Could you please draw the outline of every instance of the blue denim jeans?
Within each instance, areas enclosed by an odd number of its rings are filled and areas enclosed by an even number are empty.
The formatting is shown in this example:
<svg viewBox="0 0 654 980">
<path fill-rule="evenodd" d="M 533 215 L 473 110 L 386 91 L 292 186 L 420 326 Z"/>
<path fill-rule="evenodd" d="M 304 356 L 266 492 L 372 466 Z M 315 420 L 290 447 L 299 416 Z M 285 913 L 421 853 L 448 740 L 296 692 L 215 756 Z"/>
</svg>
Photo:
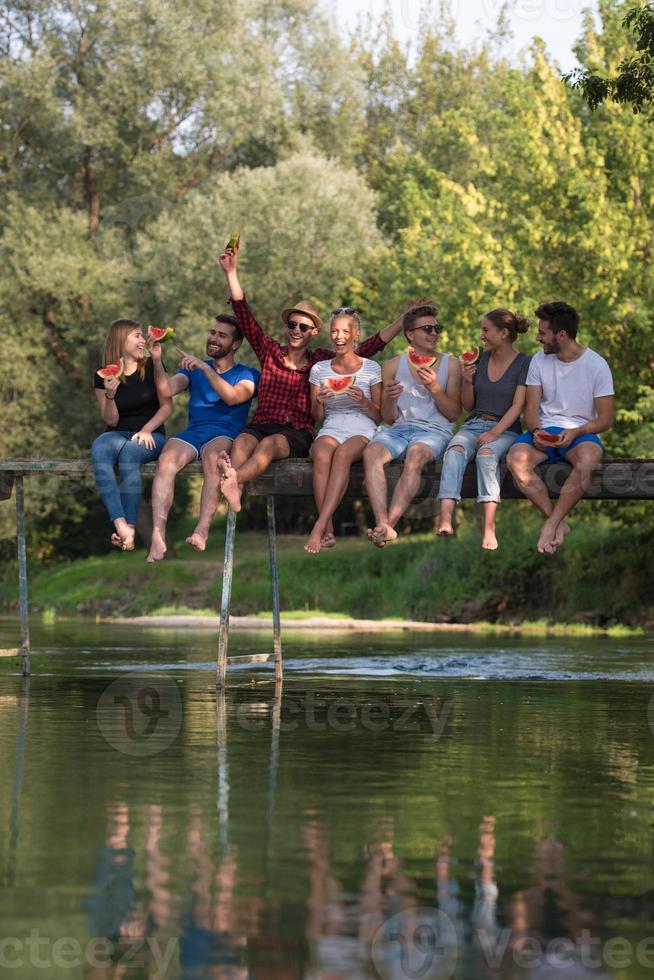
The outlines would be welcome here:
<svg viewBox="0 0 654 980">
<path fill-rule="evenodd" d="M 123 517 L 129 525 L 135 525 L 139 509 L 141 493 L 141 464 L 157 460 L 165 442 L 165 436 L 160 433 L 153 433 L 155 448 L 151 450 L 131 440 L 133 433 L 120 430 L 106 431 L 93 442 L 91 449 L 91 454 L 97 487 L 107 510 L 111 522 Z M 119 479 L 115 474 L 118 467 Z"/>
<path fill-rule="evenodd" d="M 449 499 L 460 500 L 463 477 L 467 465 L 474 455 L 476 464 L 478 493 L 477 502 L 500 502 L 500 463 L 517 437 L 517 433 L 509 431 L 504 433 L 496 440 L 483 447 L 491 453 L 480 454 L 477 439 L 479 435 L 492 429 L 496 423 L 477 418 L 465 423 L 450 441 L 444 456 L 438 499 Z M 452 449 L 459 445 L 463 451 Z"/>
</svg>

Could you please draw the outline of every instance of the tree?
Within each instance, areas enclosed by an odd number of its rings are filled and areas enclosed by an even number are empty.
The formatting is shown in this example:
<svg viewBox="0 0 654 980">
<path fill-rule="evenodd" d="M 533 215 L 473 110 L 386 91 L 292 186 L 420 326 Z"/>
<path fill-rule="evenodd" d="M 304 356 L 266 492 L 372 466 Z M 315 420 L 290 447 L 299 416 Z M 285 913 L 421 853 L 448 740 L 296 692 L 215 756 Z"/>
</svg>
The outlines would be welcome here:
<svg viewBox="0 0 654 980">
<path fill-rule="evenodd" d="M 629 9 L 623 17 L 622 25 L 632 33 L 637 53 L 624 57 L 616 67 L 617 74 L 611 77 L 589 67 L 574 69 L 563 78 L 574 88 L 580 91 L 592 110 L 609 101 L 630 105 L 635 113 L 648 112 L 654 103 L 654 3 L 648 2 Z"/>
</svg>

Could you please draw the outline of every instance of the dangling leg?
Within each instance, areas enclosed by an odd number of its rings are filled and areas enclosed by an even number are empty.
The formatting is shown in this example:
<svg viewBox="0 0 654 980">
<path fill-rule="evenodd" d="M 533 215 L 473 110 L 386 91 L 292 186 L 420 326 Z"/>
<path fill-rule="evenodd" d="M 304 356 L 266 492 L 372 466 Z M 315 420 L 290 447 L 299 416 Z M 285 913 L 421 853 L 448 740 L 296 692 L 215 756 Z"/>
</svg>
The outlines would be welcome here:
<svg viewBox="0 0 654 980">
<path fill-rule="evenodd" d="M 200 552 L 205 551 L 210 528 L 219 501 L 218 468 L 218 458 L 220 453 L 229 451 L 232 440 L 226 437 L 217 437 L 203 447 L 201 454 L 204 475 L 200 503 L 200 510 L 197 524 L 192 534 L 186 539 L 186 543 Z"/>
<path fill-rule="evenodd" d="M 363 451 L 368 442 L 367 438 L 360 436 L 353 436 L 338 447 L 333 454 L 330 476 L 322 507 L 309 539 L 305 547 L 307 553 L 316 554 L 320 552 L 322 539 L 336 509 L 344 496 L 349 480 L 351 465 L 362 457 Z"/>
</svg>

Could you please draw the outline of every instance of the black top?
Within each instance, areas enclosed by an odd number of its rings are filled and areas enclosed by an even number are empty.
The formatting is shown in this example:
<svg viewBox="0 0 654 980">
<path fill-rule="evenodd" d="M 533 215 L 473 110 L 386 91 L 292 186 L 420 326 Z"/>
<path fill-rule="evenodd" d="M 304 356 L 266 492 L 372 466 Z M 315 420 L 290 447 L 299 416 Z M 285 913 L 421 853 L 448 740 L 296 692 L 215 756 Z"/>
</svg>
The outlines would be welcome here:
<svg viewBox="0 0 654 980">
<path fill-rule="evenodd" d="M 154 380 L 154 370 L 152 358 L 148 358 L 145 363 L 145 373 L 142 381 L 137 370 L 132 374 L 123 378 L 116 391 L 115 401 L 119 416 L 117 425 L 107 426 L 106 431 L 112 431 L 119 430 L 131 432 L 138 432 L 146 425 L 159 410 L 160 405 Z M 104 380 L 94 373 L 94 389 L 104 389 Z M 155 431 L 165 435 L 165 428 L 162 423 Z"/>
<path fill-rule="evenodd" d="M 531 358 L 523 353 L 518 353 L 499 379 L 493 383 L 488 376 L 488 364 L 490 357 L 489 352 L 483 352 L 473 379 L 475 398 L 475 405 L 469 416 L 470 419 L 484 415 L 492 415 L 498 422 L 509 410 L 513 402 L 517 386 L 526 385 L 527 372 Z M 522 428 L 518 418 L 507 430 L 522 433 Z"/>
</svg>

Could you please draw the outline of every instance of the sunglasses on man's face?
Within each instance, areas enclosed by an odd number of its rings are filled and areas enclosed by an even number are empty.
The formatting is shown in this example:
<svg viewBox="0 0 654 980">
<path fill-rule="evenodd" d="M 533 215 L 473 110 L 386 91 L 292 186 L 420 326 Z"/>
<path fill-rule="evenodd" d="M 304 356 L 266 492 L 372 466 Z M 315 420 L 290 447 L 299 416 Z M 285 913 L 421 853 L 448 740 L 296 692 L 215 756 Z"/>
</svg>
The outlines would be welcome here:
<svg viewBox="0 0 654 980">
<path fill-rule="evenodd" d="M 312 325 L 304 323 L 294 320 L 287 320 L 287 329 L 290 330 L 297 328 L 303 333 L 305 333 L 309 330 L 312 329 Z"/>
<path fill-rule="evenodd" d="M 439 324 L 427 324 L 425 325 L 415 326 L 410 329 L 415 330 L 422 330 L 427 334 L 431 334 L 433 333 L 437 335 L 441 334 L 443 330 L 443 326 Z"/>
</svg>

